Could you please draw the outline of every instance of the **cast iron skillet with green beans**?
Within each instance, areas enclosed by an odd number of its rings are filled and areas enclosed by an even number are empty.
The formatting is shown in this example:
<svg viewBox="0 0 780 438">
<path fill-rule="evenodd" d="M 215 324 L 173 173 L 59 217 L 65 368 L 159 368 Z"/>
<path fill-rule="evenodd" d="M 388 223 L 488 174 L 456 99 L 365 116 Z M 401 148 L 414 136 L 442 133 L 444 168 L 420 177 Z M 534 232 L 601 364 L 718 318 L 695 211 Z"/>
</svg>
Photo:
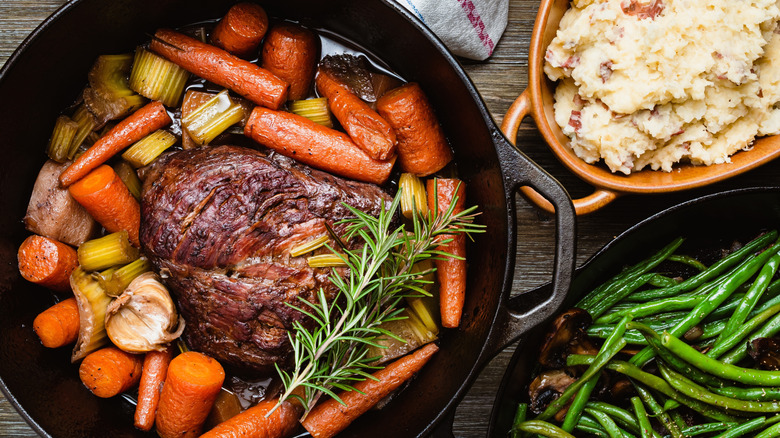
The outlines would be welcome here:
<svg viewBox="0 0 780 438">
<path fill-rule="evenodd" d="M 759 371 L 744 363 L 746 340 L 757 334 L 772 337 L 780 330 L 780 274 L 775 273 L 780 262 L 780 187 L 739 189 L 698 198 L 661 212 L 628 229 L 593 256 L 577 273 L 562 310 L 577 306 L 587 309 L 593 318 L 587 333 L 594 342 L 599 355 L 568 355 L 568 365 L 582 365 L 579 381 L 569 385 L 573 409 L 583 414 L 576 427 L 569 424 L 570 435 L 538 421 L 550 418 L 563 403 L 550 403 L 543 414 L 526 413 L 525 436 L 663 436 L 665 434 L 641 434 L 650 416 L 676 430 L 666 436 L 736 437 L 741 436 L 780 436 L 780 371 Z M 520 404 L 529 402 L 529 383 L 538 374 L 541 345 L 554 317 L 523 336 L 506 371 L 493 408 L 489 436 L 505 437 L 511 428 Z M 601 366 L 613 374 L 630 377 L 634 397 L 610 401 L 610 396 L 577 400 L 577 394 L 596 386 L 586 378 L 601 373 L 593 367 Z M 679 403 L 687 406 L 676 411 L 690 410 L 701 424 L 692 427 L 681 422 L 674 409 Z M 682 281 L 652 275 L 660 271 L 686 279 Z M 633 356 L 615 354 L 627 345 L 637 353 Z M 698 340 L 681 342 L 692 327 Z M 709 345 L 703 354 L 687 345 Z M 631 270 L 640 265 L 648 270 Z M 665 410 L 660 416 L 653 410 Z M 563 427 L 560 420 L 551 422 Z"/>
</svg>

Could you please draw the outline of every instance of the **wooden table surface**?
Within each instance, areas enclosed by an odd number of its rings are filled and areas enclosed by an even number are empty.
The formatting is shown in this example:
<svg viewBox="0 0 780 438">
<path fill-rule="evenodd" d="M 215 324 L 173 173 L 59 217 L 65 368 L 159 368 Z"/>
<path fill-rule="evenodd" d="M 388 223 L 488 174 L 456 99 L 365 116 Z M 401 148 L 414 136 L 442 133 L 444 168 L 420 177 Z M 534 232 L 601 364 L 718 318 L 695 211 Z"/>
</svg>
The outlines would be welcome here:
<svg viewBox="0 0 780 438">
<path fill-rule="evenodd" d="M 497 123 L 501 122 L 503 115 L 527 84 L 528 46 L 538 4 L 537 0 L 510 0 L 509 19 L 508 26 L 493 55 L 488 61 L 479 63 L 464 60 L 464 67 L 476 85 Z M 685 200 L 708 193 L 738 187 L 776 185 L 780 163 L 775 162 L 740 177 L 702 189 L 667 195 L 623 196 L 600 212 L 578 219 L 578 266 L 611 239 L 633 224 L 656 212 Z M 554 244 L 554 221 L 548 216 L 539 212 L 518 196 L 518 238 L 514 293 L 521 293 L 549 281 L 552 269 L 552 248 Z M 454 430 L 456 437 L 481 437 L 485 434 L 493 400 L 505 367 L 514 349 L 510 347 L 488 364 L 457 410 Z M 43 20 L 66 1 L 60 0 L 0 0 L 0 66 L 29 33 Z M 521 127 L 517 143 L 538 163 L 559 179 L 574 197 L 587 195 L 592 189 L 570 174 L 561 166 L 547 149 L 545 143 L 532 123 L 526 120 Z M 36 436 L 5 398 L 0 395 L 0 437 Z"/>
</svg>

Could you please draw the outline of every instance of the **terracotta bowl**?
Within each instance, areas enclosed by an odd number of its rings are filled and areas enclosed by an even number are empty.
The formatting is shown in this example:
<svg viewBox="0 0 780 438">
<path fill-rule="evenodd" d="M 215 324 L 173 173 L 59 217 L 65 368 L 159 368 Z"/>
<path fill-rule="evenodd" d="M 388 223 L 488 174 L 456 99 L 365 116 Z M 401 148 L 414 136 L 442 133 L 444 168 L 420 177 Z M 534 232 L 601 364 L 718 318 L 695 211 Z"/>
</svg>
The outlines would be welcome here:
<svg viewBox="0 0 780 438">
<path fill-rule="evenodd" d="M 589 164 L 575 155 L 569 144 L 569 139 L 555 122 L 553 106 L 556 83 L 549 81 L 543 71 L 545 51 L 556 34 L 561 19 L 569 6 L 569 0 L 542 0 L 534 26 L 529 54 L 529 86 L 515 101 L 506 114 L 501 129 L 508 138 L 514 140 L 521 122 L 527 115 L 531 115 L 542 135 L 556 156 L 568 169 L 595 188 L 595 193 L 573 201 L 578 216 L 594 212 L 625 193 L 663 193 L 696 188 L 732 177 L 766 163 L 780 155 L 780 136 L 763 137 L 754 142 L 752 149 L 734 154 L 730 163 L 707 166 L 698 166 L 687 164 L 676 165 L 672 172 L 642 170 L 629 175 L 613 174 L 602 164 Z M 534 203 L 549 212 L 554 212 L 553 206 L 531 188 L 523 188 L 523 193 Z"/>
</svg>

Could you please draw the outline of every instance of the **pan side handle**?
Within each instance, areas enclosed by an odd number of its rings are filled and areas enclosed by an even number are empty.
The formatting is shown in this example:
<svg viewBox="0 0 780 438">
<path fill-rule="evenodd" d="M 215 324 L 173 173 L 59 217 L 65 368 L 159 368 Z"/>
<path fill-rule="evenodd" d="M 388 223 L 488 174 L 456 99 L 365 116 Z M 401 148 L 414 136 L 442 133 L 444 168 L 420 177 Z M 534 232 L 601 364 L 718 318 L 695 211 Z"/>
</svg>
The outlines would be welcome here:
<svg viewBox="0 0 780 438">
<path fill-rule="evenodd" d="M 570 286 L 575 267 L 576 245 L 576 216 L 574 207 L 568 194 L 559 182 L 512 145 L 504 136 L 497 132 L 493 137 L 499 157 L 507 202 L 508 222 L 511 231 L 507 251 L 507 272 L 514 272 L 515 259 L 514 255 L 516 239 L 515 233 L 516 223 L 515 205 L 513 201 L 514 195 L 521 187 L 529 186 L 539 193 L 554 207 L 556 227 L 556 239 L 553 277 L 551 285 L 537 289 L 531 294 L 523 294 L 524 299 L 507 302 L 512 285 L 512 275 L 506 276 L 503 290 L 505 295 L 497 313 L 496 319 L 488 341 L 486 350 L 491 357 L 512 342 L 518 339 L 522 334 L 545 320 L 561 306 Z"/>
<path fill-rule="evenodd" d="M 501 129 L 512 144 L 515 144 L 518 130 L 523 119 L 532 112 L 531 92 L 529 87 L 511 105 L 502 122 Z M 584 197 L 572 200 L 577 215 L 583 215 L 595 212 L 610 203 L 617 198 L 618 194 L 617 192 L 601 188 L 596 188 L 593 193 Z M 555 207 L 542 195 L 532 187 L 524 186 L 519 189 L 527 199 L 543 210 L 551 214 L 555 212 Z"/>
</svg>

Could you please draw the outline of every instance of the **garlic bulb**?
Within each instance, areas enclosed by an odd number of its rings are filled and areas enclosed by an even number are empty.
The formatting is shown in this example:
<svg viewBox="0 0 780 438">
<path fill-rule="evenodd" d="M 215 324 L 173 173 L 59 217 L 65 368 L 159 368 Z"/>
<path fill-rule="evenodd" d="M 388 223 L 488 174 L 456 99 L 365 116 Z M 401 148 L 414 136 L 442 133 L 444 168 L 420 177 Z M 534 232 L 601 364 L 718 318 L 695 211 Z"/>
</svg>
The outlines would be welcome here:
<svg viewBox="0 0 780 438">
<path fill-rule="evenodd" d="M 179 318 L 173 301 L 168 291 L 154 272 L 147 272 L 134 279 L 121 295 L 108 306 L 105 323 L 107 333 L 112 342 L 119 348 L 127 352 L 138 353 L 164 349 L 165 345 L 179 337 L 184 329 L 184 321 Z"/>
</svg>

